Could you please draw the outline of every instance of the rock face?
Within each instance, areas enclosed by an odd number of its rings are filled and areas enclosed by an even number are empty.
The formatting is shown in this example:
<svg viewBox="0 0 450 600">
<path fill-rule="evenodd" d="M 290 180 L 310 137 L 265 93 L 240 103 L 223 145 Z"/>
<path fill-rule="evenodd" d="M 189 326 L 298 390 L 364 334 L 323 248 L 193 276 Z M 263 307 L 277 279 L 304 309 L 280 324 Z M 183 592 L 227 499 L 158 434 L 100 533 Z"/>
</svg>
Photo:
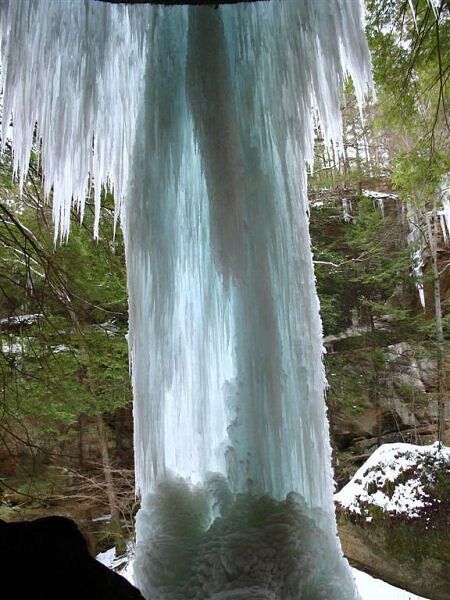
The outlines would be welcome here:
<svg viewBox="0 0 450 600">
<path fill-rule="evenodd" d="M 337 508 L 339 533 L 344 552 L 353 565 L 392 584 L 433 600 L 447 600 L 450 587 L 450 524 L 448 518 L 450 511 L 450 448 L 440 449 L 437 444 L 423 447 L 406 444 L 388 444 L 379 448 L 357 472 L 352 479 L 335 497 Z"/>
<path fill-rule="evenodd" d="M 450 582 L 448 574 L 450 566 L 448 554 L 445 560 L 439 556 L 440 550 L 437 543 L 427 539 L 423 539 L 423 531 L 413 528 L 409 530 L 394 525 L 387 529 L 382 525 L 356 525 L 341 515 L 338 519 L 339 536 L 344 553 L 353 566 L 395 586 L 431 600 L 448 600 Z M 413 555 L 418 541 L 420 545 L 420 551 L 422 555 Z M 429 551 L 434 552 L 428 556 L 423 555 Z M 401 555 L 396 552 L 397 548 L 401 548 Z"/>
<path fill-rule="evenodd" d="M 46 517 L 32 521 L 26 521 L 11 523 L 0 521 L 0 562 L 2 575 L 0 595 L 4 598 L 10 598 L 16 600 L 59 600 L 63 598 L 67 600 L 144 600 L 140 592 L 125 579 L 107 568 L 90 556 L 86 542 L 74 522 L 64 517 Z"/>
<path fill-rule="evenodd" d="M 364 356 L 361 350 L 347 350 L 346 357 L 345 371 L 332 368 L 328 374 L 330 385 L 329 403 L 332 438 L 337 451 L 351 454 L 355 459 L 355 464 L 359 465 L 380 445 L 399 441 L 418 444 L 428 444 L 436 439 L 437 430 L 436 365 L 433 359 L 420 347 L 413 347 L 404 341 L 385 347 L 383 368 L 378 372 L 375 386 L 371 380 L 371 368 L 370 359 Z M 334 378 L 340 378 L 339 385 L 348 387 L 348 400 L 345 406 L 345 389 L 336 400 Z M 446 409 L 446 444 L 450 443 L 450 411 Z M 339 484 L 346 481 L 337 464 L 336 472 Z M 370 392 L 370 387 L 375 388 L 375 394 Z"/>
<path fill-rule="evenodd" d="M 382 410 L 391 414 L 393 419 L 400 430 L 415 430 L 417 438 L 427 434 L 426 431 L 432 429 L 437 419 L 437 401 L 432 394 L 437 388 L 436 363 L 428 356 L 415 352 L 408 343 L 401 342 L 387 347 L 388 352 L 387 361 L 389 366 L 390 380 L 390 389 L 393 395 L 383 403 Z"/>
</svg>

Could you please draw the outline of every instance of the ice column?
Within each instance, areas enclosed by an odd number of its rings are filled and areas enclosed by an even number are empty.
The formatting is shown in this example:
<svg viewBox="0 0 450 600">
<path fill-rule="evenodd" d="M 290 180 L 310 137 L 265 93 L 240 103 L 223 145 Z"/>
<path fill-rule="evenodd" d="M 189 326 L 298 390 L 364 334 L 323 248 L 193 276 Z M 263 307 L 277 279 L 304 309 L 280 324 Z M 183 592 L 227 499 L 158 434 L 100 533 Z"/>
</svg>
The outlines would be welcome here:
<svg viewBox="0 0 450 600">
<path fill-rule="evenodd" d="M 134 398 L 136 481 L 143 504 L 137 522 L 136 579 L 148 598 L 284 598 L 335 598 L 352 600 L 357 595 L 336 539 L 328 426 L 325 413 L 321 329 L 308 230 L 305 165 L 313 162 L 313 114 L 319 117 L 326 141 L 340 142 L 339 93 L 347 73 L 352 76 L 360 103 L 371 74 L 358 0 L 299 0 L 212 7 L 122 7 L 90 2 L 28 1 L 1 4 L 2 50 L 5 116 L 14 118 L 16 166 L 22 176 L 26 171 L 34 124 L 37 120 L 46 190 L 54 189 L 55 217 L 63 235 L 68 231 L 68 215 L 72 201 L 81 208 L 93 176 L 98 207 L 100 183 L 113 184 L 120 211 L 123 196 L 130 313 L 129 338 Z"/>
</svg>

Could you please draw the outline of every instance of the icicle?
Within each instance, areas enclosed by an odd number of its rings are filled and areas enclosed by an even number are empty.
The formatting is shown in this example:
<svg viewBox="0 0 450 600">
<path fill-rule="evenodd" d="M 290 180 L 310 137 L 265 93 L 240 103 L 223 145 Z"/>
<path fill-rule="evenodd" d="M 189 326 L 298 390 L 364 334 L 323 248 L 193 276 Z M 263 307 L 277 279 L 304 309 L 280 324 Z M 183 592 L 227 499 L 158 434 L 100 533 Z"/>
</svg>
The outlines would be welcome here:
<svg viewBox="0 0 450 600">
<path fill-rule="evenodd" d="M 314 144 L 313 112 L 317 112 L 326 143 L 342 145 L 339 94 L 348 73 L 352 76 L 360 105 L 370 78 L 370 66 L 358 2 L 304 0 L 218 7 L 129 7 L 73 0 L 69 3 L 26 0 L 1 4 L 3 78 L 5 115 L 13 115 L 15 164 L 25 174 L 36 121 L 42 144 L 42 161 L 47 197 L 53 188 L 54 216 L 62 237 L 68 234 L 71 205 L 82 209 L 91 174 L 94 185 L 97 229 L 101 185 L 110 182 L 125 231 L 130 315 L 129 341 L 134 399 L 136 482 L 143 504 L 137 520 L 137 581 L 148 597 L 191 598 L 283 597 L 287 600 L 308 596 L 352 600 L 358 595 L 336 538 L 328 425 L 325 413 L 321 331 L 307 221 L 306 164 L 312 164 Z M 250 555 L 256 561 L 249 577 L 247 568 Z"/>
<path fill-rule="evenodd" d="M 370 190 L 364 189 L 362 191 L 363 195 L 369 198 L 372 198 L 372 201 L 374 209 L 378 208 L 381 212 L 383 219 L 385 216 L 385 205 L 386 201 L 392 201 L 396 203 L 398 199 L 397 195 L 392 193 L 375 191 L 376 190 Z"/>
<path fill-rule="evenodd" d="M 442 208 L 438 212 L 441 228 L 445 244 L 447 245 L 450 234 L 450 177 L 447 173 L 447 175 L 443 176 L 442 180 L 440 184 L 440 192 Z"/>
<path fill-rule="evenodd" d="M 14 169 L 19 175 L 21 186 L 27 173 L 35 126 L 37 141 L 42 140 L 42 164 L 45 194 L 48 199 L 53 189 L 53 214 L 56 227 L 55 236 L 67 237 L 70 226 L 70 208 L 74 205 L 83 216 L 85 199 L 89 191 L 89 172 L 94 177 L 95 193 L 95 220 L 98 224 L 101 185 L 107 183 L 109 177 L 115 192 L 116 202 L 119 208 L 126 189 L 134 140 L 138 103 L 142 95 L 145 48 L 145 9 L 141 7 L 117 6 L 110 10 L 99 2 L 27 0 L 0 3 L 1 49 L 1 86 L 4 91 L 3 106 L 2 140 L 5 140 L 11 117 L 13 121 L 13 137 Z"/>
<path fill-rule="evenodd" d="M 425 297 L 423 281 L 423 269 L 424 263 L 422 254 L 424 249 L 424 246 L 419 227 L 415 223 L 414 216 L 414 212 L 412 208 L 408 206 L 408 220 L 410 224 L 410 232 L 407 237 L 407 243 L 415 248 L 411 254 L 411 271 L 416 281 L 416 287 L 418 292 L 420 303 L 423 309 L 425 309 Z"/>
</svg>

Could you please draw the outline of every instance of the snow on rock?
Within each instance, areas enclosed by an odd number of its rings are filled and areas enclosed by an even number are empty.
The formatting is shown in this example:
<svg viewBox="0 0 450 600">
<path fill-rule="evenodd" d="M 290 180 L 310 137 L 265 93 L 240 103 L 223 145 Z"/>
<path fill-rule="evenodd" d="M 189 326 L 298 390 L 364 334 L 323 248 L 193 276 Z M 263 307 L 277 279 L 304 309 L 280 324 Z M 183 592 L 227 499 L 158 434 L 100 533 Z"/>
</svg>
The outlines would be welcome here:
<svg viewBox="0 0 450 600">
<path fill-rule="evenodd" d="M 355 581 L 362 600 L 427 600 L 426 598 L 416 595 L 391 585 L 381 580 L 374 578 L 363 572 L 353 568 L 352 570 Z"/>
<path fill-rule="evenodd" d="M 373 190 L 363 190 L 363 195 L 367 197 L 372 199 L 374 207 L 378 207 L 381 211 L 383 218 L 384 216 L 385 201 L 390 200 L 395 200 L 399 197 L 394 194 L 385 192 L 381 192 Z"/>
<path fill-rule="evenodd" d="M 437 500 L 431 497 L 428 491 L 435 481 L 437 472 L 450 473 L 450 448 L 440 447 L 438 443 L 427 446 L 419 446 L 402 443 L 385 444 L 376 450 L 356 473 L 348 484 L 334 496 L 336 503 L 351 513 L 364 517 L 369 523 L 373 517 L 373 510 L 380 509 L 386 513 L 416 518 L 422 515 L 424 510 L 432 506 Z"/>
<path fill-rule="evenodd" d="M 379 192 L 381 191 L 363 189 L 362 191 L 363 195 L 370 198 L 379 199 L 390 199 L 394 200 L 398 198 L 398 195 L 391 192 Z"/>
</svg>

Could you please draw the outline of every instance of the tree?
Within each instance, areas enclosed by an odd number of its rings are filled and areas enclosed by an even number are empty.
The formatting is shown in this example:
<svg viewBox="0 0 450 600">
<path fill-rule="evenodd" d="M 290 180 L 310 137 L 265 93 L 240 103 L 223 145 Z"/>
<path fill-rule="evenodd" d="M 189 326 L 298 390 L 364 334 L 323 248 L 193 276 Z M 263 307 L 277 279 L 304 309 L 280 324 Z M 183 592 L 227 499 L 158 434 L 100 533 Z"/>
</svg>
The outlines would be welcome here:
<svg viewBox="0 0 450 600">
<path fill-rule="evenodd" d="M 442 182 L 450 171 L 450 130 L 449 113 L 450 69 L 450 46 L 442 41 L 450 38 L 450 7 L 447 1 L 417 0 L 413 2 L 404 0 L 392 0 L 386 3 L 373 0 L 368 3 L 369 13 L 368 33 L 374 59 L 374 70 L 382 121 L 391 127 L 391 140 L 394 145 L 390 150 L 392 165 L 392 179 L 409 210 L 411 227 L 419 231 L 423 250 L 429 257 L 428 263 L 432 274 L 435 338 L 438 380 L 438 441 L 444 441 L 446 389 L 444 361 L 445 345 L 444 316 L 441 293 L 440 278 L 448 263 L 439 260 L 440 230 L 438 213 L 441 208 Z"/>
<path fill-rule="evenodd" d="M 78 436 L 78 468 L 85 471 L 91 467 L 84 460 L 85 430 L 93 418 L 98 430 L 99 457 L 102 462 L 107 494 L 113 519 L 118 522 L 114 486 L 113 467 L 108 447 L 108 431 L 103 416 L 131 403 L 126 339 L 127 307 L 123 242 L 119 233 L 113 239 L 113 215 L 112 198 L 105 194 L 100 239 L 94 243 L 92 236 L 92 203 L 88 202 L 85 223 L 77 224 L 76 214 L 68 243 L 55 246 L 49 206 L 43 201 L 39 173 L 34 162 L 21 196 L 12 179 L 10 160 L 7 154 L 0 163 L 0 318 L 2 345 L 0 365 L 3 380 L 1 402 L 0 435 L 4 444 L 15 447 L 19 444 L 35 457 L 43 457 L 39 464 L 56 463 L 74 468 L 73 457 L 65 455 L 65 447 L 71 447 L 71 440 Z M 17 481 L 22 492 L 33 494 L 32 485 L 23 486 Z M 13 477 L 3 481 L 3 486 L 17 485 Z M 38 466 L 36 462 L 31 474 L 36 476 Z"/>
</svg>

